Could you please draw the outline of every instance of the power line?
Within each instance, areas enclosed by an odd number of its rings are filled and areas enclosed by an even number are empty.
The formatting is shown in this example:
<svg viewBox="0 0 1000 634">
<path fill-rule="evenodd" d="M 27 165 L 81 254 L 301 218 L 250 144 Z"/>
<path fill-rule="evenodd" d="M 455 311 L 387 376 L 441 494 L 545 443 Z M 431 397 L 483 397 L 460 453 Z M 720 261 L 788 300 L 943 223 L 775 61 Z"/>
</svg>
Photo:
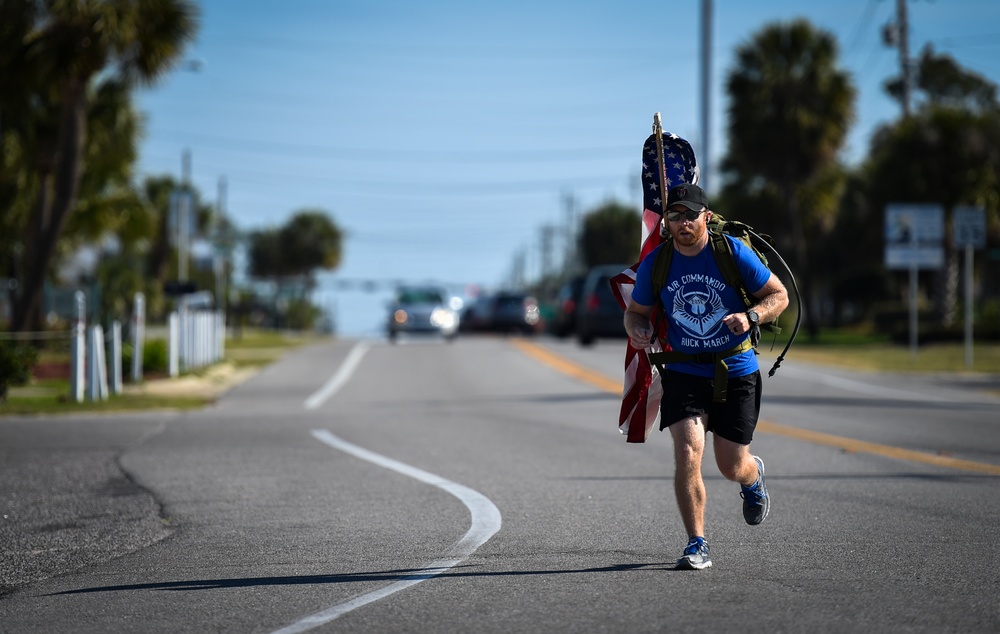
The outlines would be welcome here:
<svg viewBox="0 0 1000 634">
<path fill-rule="evenodd" d="M 623 55 L 631 58 L 661 54 L 663 49 L 658 46 L 567 46 L 559 45 L 547 46 L 519 44 L 508 46 L 473 44 L 448 44 L 404 43 L 399 41 L 343 40 L 336 41 L 276 38 L 272 36 L 241 35 L 238 41 L 228 42 L 216 39 L 207 48 L 250 50 L 268 49 L 291 52 L 341 51 L 354 53 L 365 49 L 367 56 L 404 57 L 411 60 L 414 55 L 442 56 L 461 61 L 479 59 L 486 56 L 509 59 L 515 56 L 522 56 L 534 60 L 541 58 L 563 58 L 578 59 L 582 56 L 596 56 L 603 59 L 610 55 Z M 671 54 L 676 58 L 679 54 L 683 58 L 687 52 L 681 50 Z"/>
<path fill-rule="evenodd" d="M 862 13 L 846 50 L 857 52 L 861 43 L 861 38 L 872 30 L 873 24 L 872 18 L 880 0 L 869 0 L 869 1 Z"/>
<path fill-rule="evenodd" d="M 354 161 L 366 161 L 384 163 L 388 157 L 424 162 L 429 161 L 466 164 L 472 162 L 488 164 L 511 162 L 521 163 L 527 161 L 550 162 L 574 162 L 600 159 L 610 156 L 616 158 L 623 153 L 634 153 L 634 146 L 612 146 L 531 150 L 427 150 L 400 148 L 363 148 L 241 138 L 173 130 L 157 130 L 161 134 L 176 138 L 184 138 L 189 145 L 196 141 L 222 150 L 235 148 L 247 152 L 295 154 L 326 155 Z"/>
<path fill-rule="evenodd" d="M 593 176 L 502 181 L 450 182 L 406 181 L 390 180 L 342 179 L 302 174 L 254 171 L 226 168 L 201 161 L 200 168 L 215 172 L 225 173 L 229 181 L 259 185 L 269 179 L 276 185 L 287 185 L 290 179 L 337 187 L 376 190 L 376 193 L 365 192 L 361 194 L 383 197 L 432 196 L 481 196 L 508 195 L 557 191 L 562 187 L 587 188 L 607 187 L 608 183 L 618 183 L 622 176 Z M 159 171 L 141 171 L 138 176 L 145 177 L 162 175 Z M 339 192 L 354 195 L 358 192 Z"/>
<path fill-rule="evenodd" d="M 927 38 L 926 41 L 937 44 L 945 48 L 963 48 L 975 46 L 993 46 L 1000 45 L 1000 33 L 995 33 L 991 34 L 978 34 L 951 36 L 942 36 L 931 38 Z"/>
</svg>

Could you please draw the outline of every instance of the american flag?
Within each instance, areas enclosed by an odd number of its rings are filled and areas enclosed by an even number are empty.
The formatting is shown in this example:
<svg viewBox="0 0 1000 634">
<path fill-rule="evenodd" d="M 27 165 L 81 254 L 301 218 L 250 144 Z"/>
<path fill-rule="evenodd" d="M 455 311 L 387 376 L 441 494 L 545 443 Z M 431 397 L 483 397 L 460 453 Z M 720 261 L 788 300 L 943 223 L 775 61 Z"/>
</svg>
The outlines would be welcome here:
<svg viewBox="0 0 1000 634">
<path fill-rule="evenodd" d="M 659 418 L 662 387 L 656 368 L 651 365 L 645 351 L 634 348 L 628 342 L 625 357 L 625 376 L 619 422 L 619 429 L 628 442 L 640 443 L 645 441 Z M 661 221 L 666 192 L 661 190 L 660 167 L 657 157 L 656 138 L 652 133 L 643 144 L 641 181 L 643 189 L 643 205 L 640 262 L 662 242 Z M 688 142 L 675 134 L 662 132 L 666 188 L 685 183 L 698 184 L 699 171 L 693 150 Z M 635 280 L 638 262 L 610 280 L 612 289 L 623 311 L 627 306 Z M 659 326 L 658 338 L 665 338 L 665 320 L 658 319 L 660 308 L 654 309 L 653 321 Z M 652 351 L 660 351 L 659 342 L 652 346 Z"/>
</svg>

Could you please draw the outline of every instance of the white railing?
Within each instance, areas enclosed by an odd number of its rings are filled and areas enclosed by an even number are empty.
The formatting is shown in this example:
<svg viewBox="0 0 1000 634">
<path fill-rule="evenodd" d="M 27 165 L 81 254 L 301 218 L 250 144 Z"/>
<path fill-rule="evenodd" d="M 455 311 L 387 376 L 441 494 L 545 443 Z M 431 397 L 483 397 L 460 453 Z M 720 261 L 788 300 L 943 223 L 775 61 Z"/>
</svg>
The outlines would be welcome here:
<svg viewBox="0 0 1000 634">
<path fill-rule="evenodd" d="M 75 295 L 76 310 L 70 330 L 39 333 L 0 333 L 0 339 L 24 340 L 70 338 L 70 397 L 74 402 L 107 400 L 110 394 L 120 394 L 122 390 L 122 330 L 120 322 L 114 320 L 107 334 L 100 325 L 87 325 L 84 293 L 78 290 Z M 169 377 L 176 377 L 181 373 L 211 365 L 222 360 L 225 352 L 226 325 L 224 312 L 191 306 L 189 302 L 182 301 L 178 310 L 169 315 L 167 344 Z M 133 352 L 130 377 L 135 384 L 143 379 L 143 348 L 145 340 L 145 298 L 142 293 L 135 294 L 131 333 Z"/>
<path fill-rule="evenodd" d="M 169 374 L 173 377 L 182 372 L 201 368 L 221 361 L 224 357 L 226 328 L 224 312 L 203 308 L 192 308 L 187 301 L 182 301 L 178 311 L 171 313 L 168 322 L 168 344 Z"/>
</svg>

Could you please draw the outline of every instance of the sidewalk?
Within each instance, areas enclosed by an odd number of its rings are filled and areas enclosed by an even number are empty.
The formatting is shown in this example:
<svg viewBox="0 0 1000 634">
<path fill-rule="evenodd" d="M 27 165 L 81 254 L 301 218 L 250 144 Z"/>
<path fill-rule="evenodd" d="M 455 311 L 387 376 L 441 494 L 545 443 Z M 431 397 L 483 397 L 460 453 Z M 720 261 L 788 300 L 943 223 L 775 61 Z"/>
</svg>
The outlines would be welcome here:
<svg viewBox="0 0 1000 634">
<path fill-rule="evenodd" d="M 264 366 L 252 366 L 237 368 L 232 362 L 223 362 L 208 367 L 203 371 L 174 378 L 161 378 L 149 379 L 138 385 L 125 384 L 124 394 L 168 396 L 188 396 L 192 397 L 215 398 L 237 385 L 242 383 L 261 371 Z"/>
</svg>

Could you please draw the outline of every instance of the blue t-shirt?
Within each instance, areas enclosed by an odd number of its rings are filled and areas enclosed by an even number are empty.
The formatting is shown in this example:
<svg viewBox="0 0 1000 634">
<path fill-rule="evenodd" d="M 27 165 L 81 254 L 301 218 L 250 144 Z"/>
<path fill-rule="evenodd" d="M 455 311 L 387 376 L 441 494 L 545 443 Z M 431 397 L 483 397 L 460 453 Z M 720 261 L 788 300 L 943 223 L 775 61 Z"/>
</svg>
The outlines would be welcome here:
<svg viewBox="0 0 1000 634">
<path fill-rule="evenodd" d="M 668 320 L 667 335 L 668 342 L 673 350 L 688 353 L 709 353 L 727 350 L 740 345 L 750 334 L 734 335 L 721 320 L 728 314 L 747 311 L 738 291 L 725 285 L 709 244 L 700 253 L 694 256 L 686 256 L 675 250 L 673 256 L 668 277 L 661 292 L 661 300 Z M 725 235 L 732 246 L 736 265 L 742 276 L 747 291 L 752 294 L 758 291 L 766 284 L 771 274 L 752 250 L 737 239 Z M 651 274 L 656 255 L 662 245 L 643 259 L 637 271 L 635 284 L 632 293 L 632 301 L 644 306 L 654 306 L 655 300 L 651 283 Z M 750 350 L 726 359 L 729 377 L 739 377 L 757 371 L 758 365 L 754 350 Z M 669 370 L 707 377 L 714 377 L 714 365 L 688 362 L 666 364 Z"/>
</svg>

